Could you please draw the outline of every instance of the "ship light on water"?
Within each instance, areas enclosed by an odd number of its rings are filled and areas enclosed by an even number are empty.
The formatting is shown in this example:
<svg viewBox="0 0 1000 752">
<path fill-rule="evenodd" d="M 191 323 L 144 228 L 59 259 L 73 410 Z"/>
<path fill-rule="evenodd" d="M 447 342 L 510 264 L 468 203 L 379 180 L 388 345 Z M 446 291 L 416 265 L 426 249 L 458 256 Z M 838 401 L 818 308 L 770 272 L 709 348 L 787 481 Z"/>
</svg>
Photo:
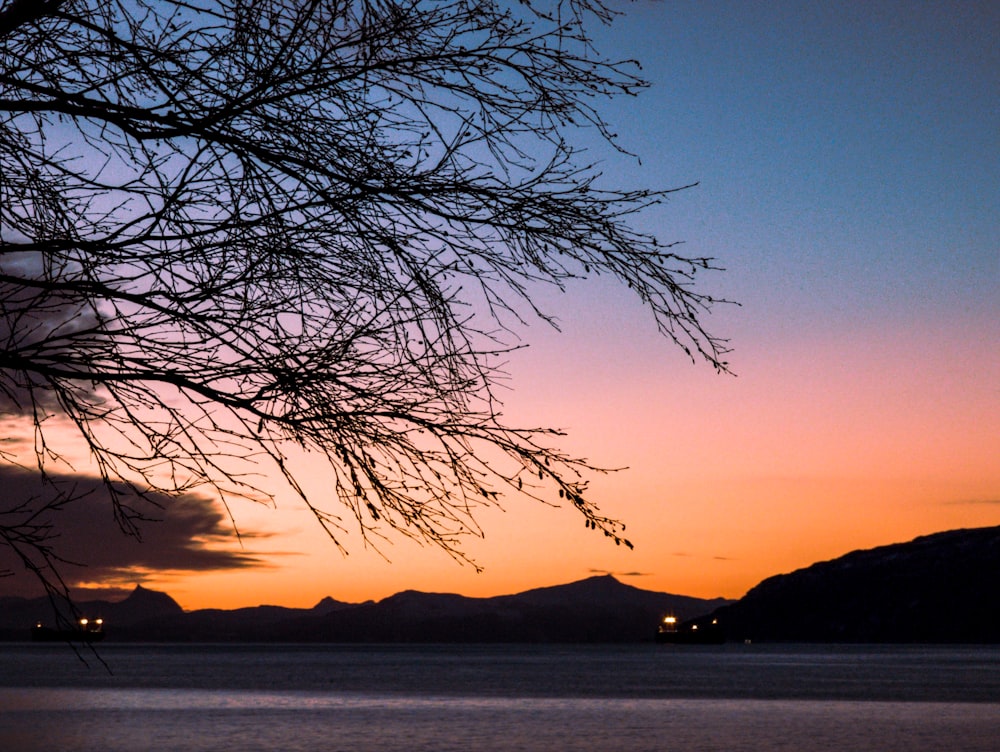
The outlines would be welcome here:
<svg viewBox="0 0 1000 752">
<path fill-rule="evenodd" d="M 663 617 L 655 634 L 655 640 L 660 643 L 705 645 L 720 644 L 725 641 L 725 634 L 719 627 L 717 619 L 713 618 L 710 622 L 699 623 L 692 621 L 688 621 L 683 624 L 673 615 Z"/>
</svg>

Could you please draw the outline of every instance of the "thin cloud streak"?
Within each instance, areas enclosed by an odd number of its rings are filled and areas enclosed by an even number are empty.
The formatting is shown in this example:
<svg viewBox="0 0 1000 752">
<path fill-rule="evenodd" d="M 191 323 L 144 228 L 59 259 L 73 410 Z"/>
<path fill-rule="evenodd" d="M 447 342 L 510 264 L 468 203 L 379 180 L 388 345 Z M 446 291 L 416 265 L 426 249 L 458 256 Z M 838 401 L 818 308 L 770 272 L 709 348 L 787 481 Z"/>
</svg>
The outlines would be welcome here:
<svg viewBox="0 0 1000 752">
<path fill-rule="evenodd" d="M 590 574 L 601 575 L 610 575 L 616 577 L 645 577 L 652 576 L 653 573 L 649 572 L 633 571 L 626 571 L 622 572 L 596 568 L 592 568 L 588 570 Z"/>
</svg>

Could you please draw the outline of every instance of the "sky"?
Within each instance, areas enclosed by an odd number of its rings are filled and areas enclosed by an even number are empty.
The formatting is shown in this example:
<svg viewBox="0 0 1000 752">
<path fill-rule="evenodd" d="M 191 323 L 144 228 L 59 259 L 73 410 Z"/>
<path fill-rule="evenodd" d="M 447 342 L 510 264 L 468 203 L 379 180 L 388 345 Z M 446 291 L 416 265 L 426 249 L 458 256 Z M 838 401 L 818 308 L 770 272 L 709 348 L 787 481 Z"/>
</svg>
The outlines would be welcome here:
<svg viewBox="0 0 1000 752">
<path fill-rule="evenodd" d="M 627 523 L 632 552 L 587 529 L 575 512 L 514 499 L 479 516 L 485 538 L 468 540 L 467 551 L 483 570 L 460 564 L 434 548 L 397 538 L 377 552 L 352 539 L 342 555 L 290 496 L 278 498 L 276 508 L 234 505 L 243 543 L 234 540 L 226 514 L 190 502 L 144 541 L 143 553 L 107 554 L 88 569 L 93 584 L 143 585 L 168 592 L 187 609 L 274 604 L 308 607 L 327 596 L 346 601 L 377 599 L 408 589 L 488 597 L 610 573 L 636 587 L 702 597 L 739 597 L 762 579 L 847 553 L 948 529 L 1000 524 L 1000 72 L 1000 8 L 994 3 L 637 2 L 621 5 L 626 15 L 594 36 L 608 57 L 638 57 L 651 89 L 603 109 L 623 145 L 641 158 L 607 157 L 605 178 L 640 188 L 698 184 L 642 217 L 640 225 L 726 267 L 701 284 L 740 305 L 720 306 L 706 321 L 711 332 L 730 339 L 733 375 L 718 375 L 707 364 L 694 364 L 657 334 L 651 315 L 625 290 L 595 279 L 543 297 L 545 308 L 559 319 L 561 332 L 536 321 L 523 335 L 529 347 L 511 356 L 505 414 L 512 423 L 565 428 L 564 448 L 605 467 L 628 468 L 593 479 L 592 491 L 603 512 Z M 100 537 L 82 517 L 73 534 L 75 552 Z M 30 482 L 6 471 L 4 488 Z"/>
</svg>

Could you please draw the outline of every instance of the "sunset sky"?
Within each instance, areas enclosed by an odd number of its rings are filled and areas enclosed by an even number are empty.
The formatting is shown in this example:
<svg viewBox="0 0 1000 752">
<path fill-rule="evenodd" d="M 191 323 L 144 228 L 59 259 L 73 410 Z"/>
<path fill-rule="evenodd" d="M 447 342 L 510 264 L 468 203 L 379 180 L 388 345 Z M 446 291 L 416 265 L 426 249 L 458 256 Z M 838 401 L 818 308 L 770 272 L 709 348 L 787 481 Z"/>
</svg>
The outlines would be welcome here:
<svg viewBox="0 0 1000 752">
<path fill-rule="evenodd" d="M 347 602 L 382 598 L 404 589 L 494 596 L 610 572 L 636 587 L 704 597 L 738 597 L 763 578 L 848 552 L 948 529 L 1000 524 L 1000 45 L 1000 6 L 993 2 L 921 3 L 639 2 L 621 5 L 628 15 L 595 36 L 608 57 L 636 57 L 652 87 L 637 98 L 612 102 L 604 111 L 624 146 L 642 158 L 615 157 L 604 166 L 606 181 L 654 188 L 699 183 L 641 219 L 664 240 L 683 240 L 685 253 L 712 256 L 727 270 L 704 278 L 702 285 L 741 304 L 719 307 L 706 323 L 713 333 L 731 340 L 733 377 L 694 363 L 657 335 L 653 319 L 626 290 L 597 279 L 542 298 L 563 331 L 535 322 L 522 334 L 529 347 L 511 357 L 505 413 L 513 424 L 563 427 L 565 448 L 602 466 L 628 468 L 593 480 L 593 495 L 607 515 L 626 521 L 632 552 L 585 528 L 577 513 L 514 499 L 479 517 L 486 537 L 468 540 L 467 551 L 485 571 L 458 564 L 440 551 L 398 537 L 378 553 L 349 538 L 344 557 L 287 493 L 273 509 L 242 504 L 232 509 L 245 540 L 240 548 L 222 515 L 186 527 L 183 518 L 150 533 L 146 554 L 94 565 L 93 573 L 115 570 L 122 588 L 138 583 L 171 593 L 186 609 L 271 604 L 309 607 L 327 595 Z M 78 519 L 79 544 L 84 552 L 95 534 Z"/>
</svg>

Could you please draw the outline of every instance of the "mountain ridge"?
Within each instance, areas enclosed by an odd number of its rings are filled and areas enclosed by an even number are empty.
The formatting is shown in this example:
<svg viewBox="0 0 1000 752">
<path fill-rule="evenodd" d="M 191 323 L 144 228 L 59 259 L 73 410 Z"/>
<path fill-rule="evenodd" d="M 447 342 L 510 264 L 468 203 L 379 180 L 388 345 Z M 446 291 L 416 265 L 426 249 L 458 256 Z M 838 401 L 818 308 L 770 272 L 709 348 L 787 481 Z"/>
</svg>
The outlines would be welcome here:
<svg viewBox="0 0 1000 752">
<path fill-rule="evenodd" d="M 681 627 L 706 626 L 716 620 L 730 641 L 851 642 L 1000 643 L 1000 612 L 995 601 L 1000 590 L 1000 526 L 956 529 L 917 537 L 910 541 L 853 551 L 836 558 L 763 580 L 743 597 Z"/>
<path fill-rule="evenodd" d="M 169 595 L 139 586 L 124 600 L 115 602 L 91 601 L 79 603 L 80 612 L 104 616 L 108 641 L 199 641 L 360 642 L 619 642 L 651 639 L 653 626 L 665 612 L 692 617 L 729 602 L 725 598 L 707 599 L 640 589 L 604 574 L 565 584 L 537 588 L 515 594 L 480 598 L 448 593 L 430 593 L 413 590 L 402 591 L 378 601 L 346 603 L 326 596 L 310 609 L 265 605 L 235 609 L 199 609 L 185 612 Z M 6 599 L 0 617 L 0 639 L 24 639 L 25 624 L 33 623 L 49 606 L 48 599 Z"/>
<path fill-rule="evenodd" d="M 138 586 L 126 599 L 113 603 L 94 601 L 79 604 L 81 612 L 105 618 L 109 641 L 414 642 L 635 642 L 652 640 L 655 626 L 666 613 L 678 617 L 684 630 L 696 625 L 721 630 L 730 641 L 929 643 L 1000 643 L 1000 611 L 995 604 L 1000 588 L 1000 530 L 1000 526 L 946 531 L 892 544 L 860 550 L 763 580 L 738 601 L 698 598 L 640 589 L 607 575 L 500 596 L 476 598 L 455 594 L 405 590 L 378 601 L 347 603 L 325 597 L 310 609 L 263 605 L 233 610 L 211 609 L 184 611 L 169 595 Z M 46 598 L 31 600 L 0 596 L 0 640 L 24 640 L 28 628 L 50 606 Z"/>
</svg>

